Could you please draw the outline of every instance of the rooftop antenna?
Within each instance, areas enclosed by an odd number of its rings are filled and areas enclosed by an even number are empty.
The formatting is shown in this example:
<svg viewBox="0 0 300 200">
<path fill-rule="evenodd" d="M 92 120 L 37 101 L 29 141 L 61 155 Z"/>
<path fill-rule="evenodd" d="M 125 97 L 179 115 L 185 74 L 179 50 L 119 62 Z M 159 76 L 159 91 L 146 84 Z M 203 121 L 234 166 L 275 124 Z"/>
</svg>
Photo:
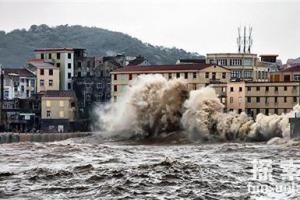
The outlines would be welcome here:
<svg viewBox="0 0 300 200">
<path fill-rule="evenodd" d="M 252 28 L 250 25 L 249 29 L 248 44 L 248 53 L 251 53 L 251 48 L 253 43 L 252 34 Z"/>
<path fill-rule="evenodd" d="M 247 41 L 246 36 L 246 26 L 244 26 L 244 31 L 243 44 L 243 53 L 246 53 L 246 45 Z"/>
<path fill-rule="evenodd" d="M 237 41 L 238 49 L 238 53 L 241 53 L 241 40 L 240 29 L 242 28 L 238 27 L 238 34 Z"/>
</svg>

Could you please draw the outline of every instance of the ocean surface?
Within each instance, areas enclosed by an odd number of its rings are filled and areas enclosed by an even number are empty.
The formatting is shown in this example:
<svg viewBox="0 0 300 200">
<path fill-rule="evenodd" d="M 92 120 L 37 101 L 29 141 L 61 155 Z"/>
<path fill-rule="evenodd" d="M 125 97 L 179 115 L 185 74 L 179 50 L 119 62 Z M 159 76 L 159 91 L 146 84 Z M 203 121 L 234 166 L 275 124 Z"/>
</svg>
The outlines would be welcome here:
<svg viewBox="0 0 300 200">
<path fill-rule="evenodd" d="M 0 199 L 7 199 L 217 199 L 296 199 L 300 194 L 296 191 L 281 192 L 275 191 L 257 192 L 249 191 L 249 184 L 256 185 L 262 184 L 272 187 L 278 184 L 287 185 L 291 182 L 282 179 L 283 170 L 278 163 L 291 159 L 300 160 L 299 146 L 269 145 L 262 143 L 245 143 L 173 144 L 153 142 L 119 141 L 105 141 L 94 136 L 83 138 L 75 138 L 57 142 L 43 143 L 13 143 L 0 145 Z M 270 161 L 272 180 L 253 179 L 255 161 Z M 293 180 L 294 184 L 300 185 L 299 180 Z"/>
</svg>

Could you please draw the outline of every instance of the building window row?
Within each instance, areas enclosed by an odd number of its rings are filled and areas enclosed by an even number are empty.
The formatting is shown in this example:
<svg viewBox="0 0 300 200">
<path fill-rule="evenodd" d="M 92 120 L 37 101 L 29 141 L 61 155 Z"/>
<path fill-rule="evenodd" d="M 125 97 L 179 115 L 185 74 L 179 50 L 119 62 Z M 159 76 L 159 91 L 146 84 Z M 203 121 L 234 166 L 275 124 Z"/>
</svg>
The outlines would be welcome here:
<svg viewBox="0 0 300 200">
<path fill-rule="evenodd" d="M 41 53 L 40 57 L 42 58 L 40 59 L 45 59 L 45 55 L 47 54 Z M 56 53 L 56 59 L 58 59 L 59 61 L 60 57 L 60 53 Z M 52 59 L 52 53 L 48 53 L 48 59 Z"/>
<path fill-rule="evenodd" d="M 265 92 L 269 92 L 270 91 L 270 87 L 274 92 L 278 92 L 279 90 L 279 88 L 280 86 L 255 86 L 255 87 L 253 86 L 247 86 L 247 91 L 252 91 L 254 87 L 255 88 L 256 88 L 256 91 L 260 91 L 262 89 L 260 88 L 265 88 Z M 281 86 L 285 92 L 286 91 L 288 90 L 288 86 Z M 292 89 L 294 91 L 296 90 L 296 86 L 293 86 Z"/>
<path fill-rule="evenodd" d="M 293 103 L 297 103 L 297 98 L 296 96 L 294 97 L 247 97 L 247 103 L 263 103 L 268 104 L 272 102 L 273 103 L 277 104 L 279 102 L 279 98 L 281 98 L 284 100 L 281 102 L 285 103 L 288 102 L 288 98 L 289 100 L 290 98 Z M 261 101 L 262 98 L 264 98 L 264 101 Z"/>
</svg>

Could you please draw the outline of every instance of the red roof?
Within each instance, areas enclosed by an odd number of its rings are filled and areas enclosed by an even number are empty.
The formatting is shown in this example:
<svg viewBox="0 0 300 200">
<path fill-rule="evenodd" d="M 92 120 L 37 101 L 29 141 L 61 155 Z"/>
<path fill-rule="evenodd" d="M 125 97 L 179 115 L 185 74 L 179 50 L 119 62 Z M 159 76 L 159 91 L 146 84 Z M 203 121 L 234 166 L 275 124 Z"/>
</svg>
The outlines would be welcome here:
<svg viewBox="0 0 300 200">
<path fill-rule="evenodd" d="M 44 60 L 42 59 L 34 58 L 27 61 L 29 62 L 27 63 L 32 62 L 44 62 Z"/>
<path fill-rule="evenodd" d="M 206 64 L 175 64 L 173 65 L 158 65 L 140 66 L 125 66 L 125 67 L 114 70 L 113 72 L 131 72 L 142 71 L 146 72 L 163 71 L 196 71 L 204 69 L 211 66 L 218 66 L 223 68 L 227 70 L 230 70 L 220 65 Z"/>
<path fill-rule="evenodd" d="M 282 70 L 280 71 L 282 72 L 300 72 L 300 65 L 296 65 Z"/>
</svg>

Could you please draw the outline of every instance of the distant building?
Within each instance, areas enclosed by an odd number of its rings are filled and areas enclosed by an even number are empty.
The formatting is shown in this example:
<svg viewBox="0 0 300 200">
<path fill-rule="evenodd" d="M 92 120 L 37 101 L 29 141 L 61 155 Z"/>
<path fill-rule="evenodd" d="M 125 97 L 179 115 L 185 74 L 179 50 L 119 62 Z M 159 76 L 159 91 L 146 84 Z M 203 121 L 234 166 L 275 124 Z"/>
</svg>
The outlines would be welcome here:
<svg viewBox="0 0 300 200">
<path fill-rule="evenodd" d="M 72 131 L 72 124 L 75 120 L 76 114 L 76 99 L 75 95 L 73 91 L 51 91 L 49 90 L 44 92 L 41 98 L 41 130 L 45 132 L 67 132 Z"/>
<path fill-rule="evenodd" d="M 280 82 L 284 81 L 285 82 L 296 81 L 300 81 L 300 63 L 299 65 L 295 65 L 292 67 L 288 67 L 290 68 L 283 69 L 279 71 L 271 73 L 270 76 L 270 81 L 275 82 L 280 81 Z"/>
<path fill-rule="evenodd" d="M 116 101 L 119 96 L 124 92 L 126 87 L 130 85 L 130 81 L 134 79 L 138 76 L 144 74 L 160 74 L 167 79 L 181 78 L 185 80 L 190 90 L 197 89 L 208 85 L 212 85 L 216 90 L 222 102 L 226 105 L 226 83 L 230 81 L 230 70 L 224 67 L 212 64 L 177 64 L 173 65 L 161 65 L 139 66 L 129 66 L 122 68 L 114 70 L 111 74 L 112 78 L 112 89 L 111 91 L 113 99 Z"/>
<path fill-rule="evenodd" d="M 74 64 L 76 59 L 75 57 L 75 53 L 76 51 L 81 49 L 67 48 L 44 48 L 40 49 L 36 49 L 35 52 L 35 58 L 44 60 L 46 62 L 54 63 L 52 64 L 59 69 L 59 75 L 60 73 L 59 81 L 60 79 L 60 84 L 59 86 L 60 90 L 71 90 L 72 88 L 72 78 L 74 75 Z"/>
<path fill-rule="evenodd" d="M 25 99 L 29 98 L 34 94 L 36 90 L 35 91 L 36 86 L 35 75 L 28 70 L 24 68 L 3 68 L 4 74 L 4 99 L 11 100 L 15 98 Z"/>
<path fill-rule="evenodd" d="M 299 96 L 300 82 L 231 82 L 227 84 L 227 107 L 230 112 L 234 110 L 240 112 L 244 111 L 244 112 L 255 117 L 259 113 L 263 113 L 267 115 L 272 114 L 279 114 L 286 113 L 292 110 L 295 105 L 299 103 Z"/>
<path fill-rule="evenodd" d="M 27 70 L 28 70 L 33 73 L 36 77 L 36 89 L 37 93 L 38 93 L 42 91 L 53 90 L 59 90 L 59 85 L 60 81 L 59 76 L 59 68 L 57 68 L 51 61 L 47 62 L 43 60 L 39 59 L 33 59 L 28 62 Z"/>
<path fill-rule="evenodd" d="M 258 59 L 257 54 L 245 53 L 208 53 L 206 59 L 206 63 L 211 64 L 217 64 L 226 67 L 231 70 L 231 79 L 234 80 L 253 80 L 254 74 L 255 73 L 254 68 Z"/>
</svg>

